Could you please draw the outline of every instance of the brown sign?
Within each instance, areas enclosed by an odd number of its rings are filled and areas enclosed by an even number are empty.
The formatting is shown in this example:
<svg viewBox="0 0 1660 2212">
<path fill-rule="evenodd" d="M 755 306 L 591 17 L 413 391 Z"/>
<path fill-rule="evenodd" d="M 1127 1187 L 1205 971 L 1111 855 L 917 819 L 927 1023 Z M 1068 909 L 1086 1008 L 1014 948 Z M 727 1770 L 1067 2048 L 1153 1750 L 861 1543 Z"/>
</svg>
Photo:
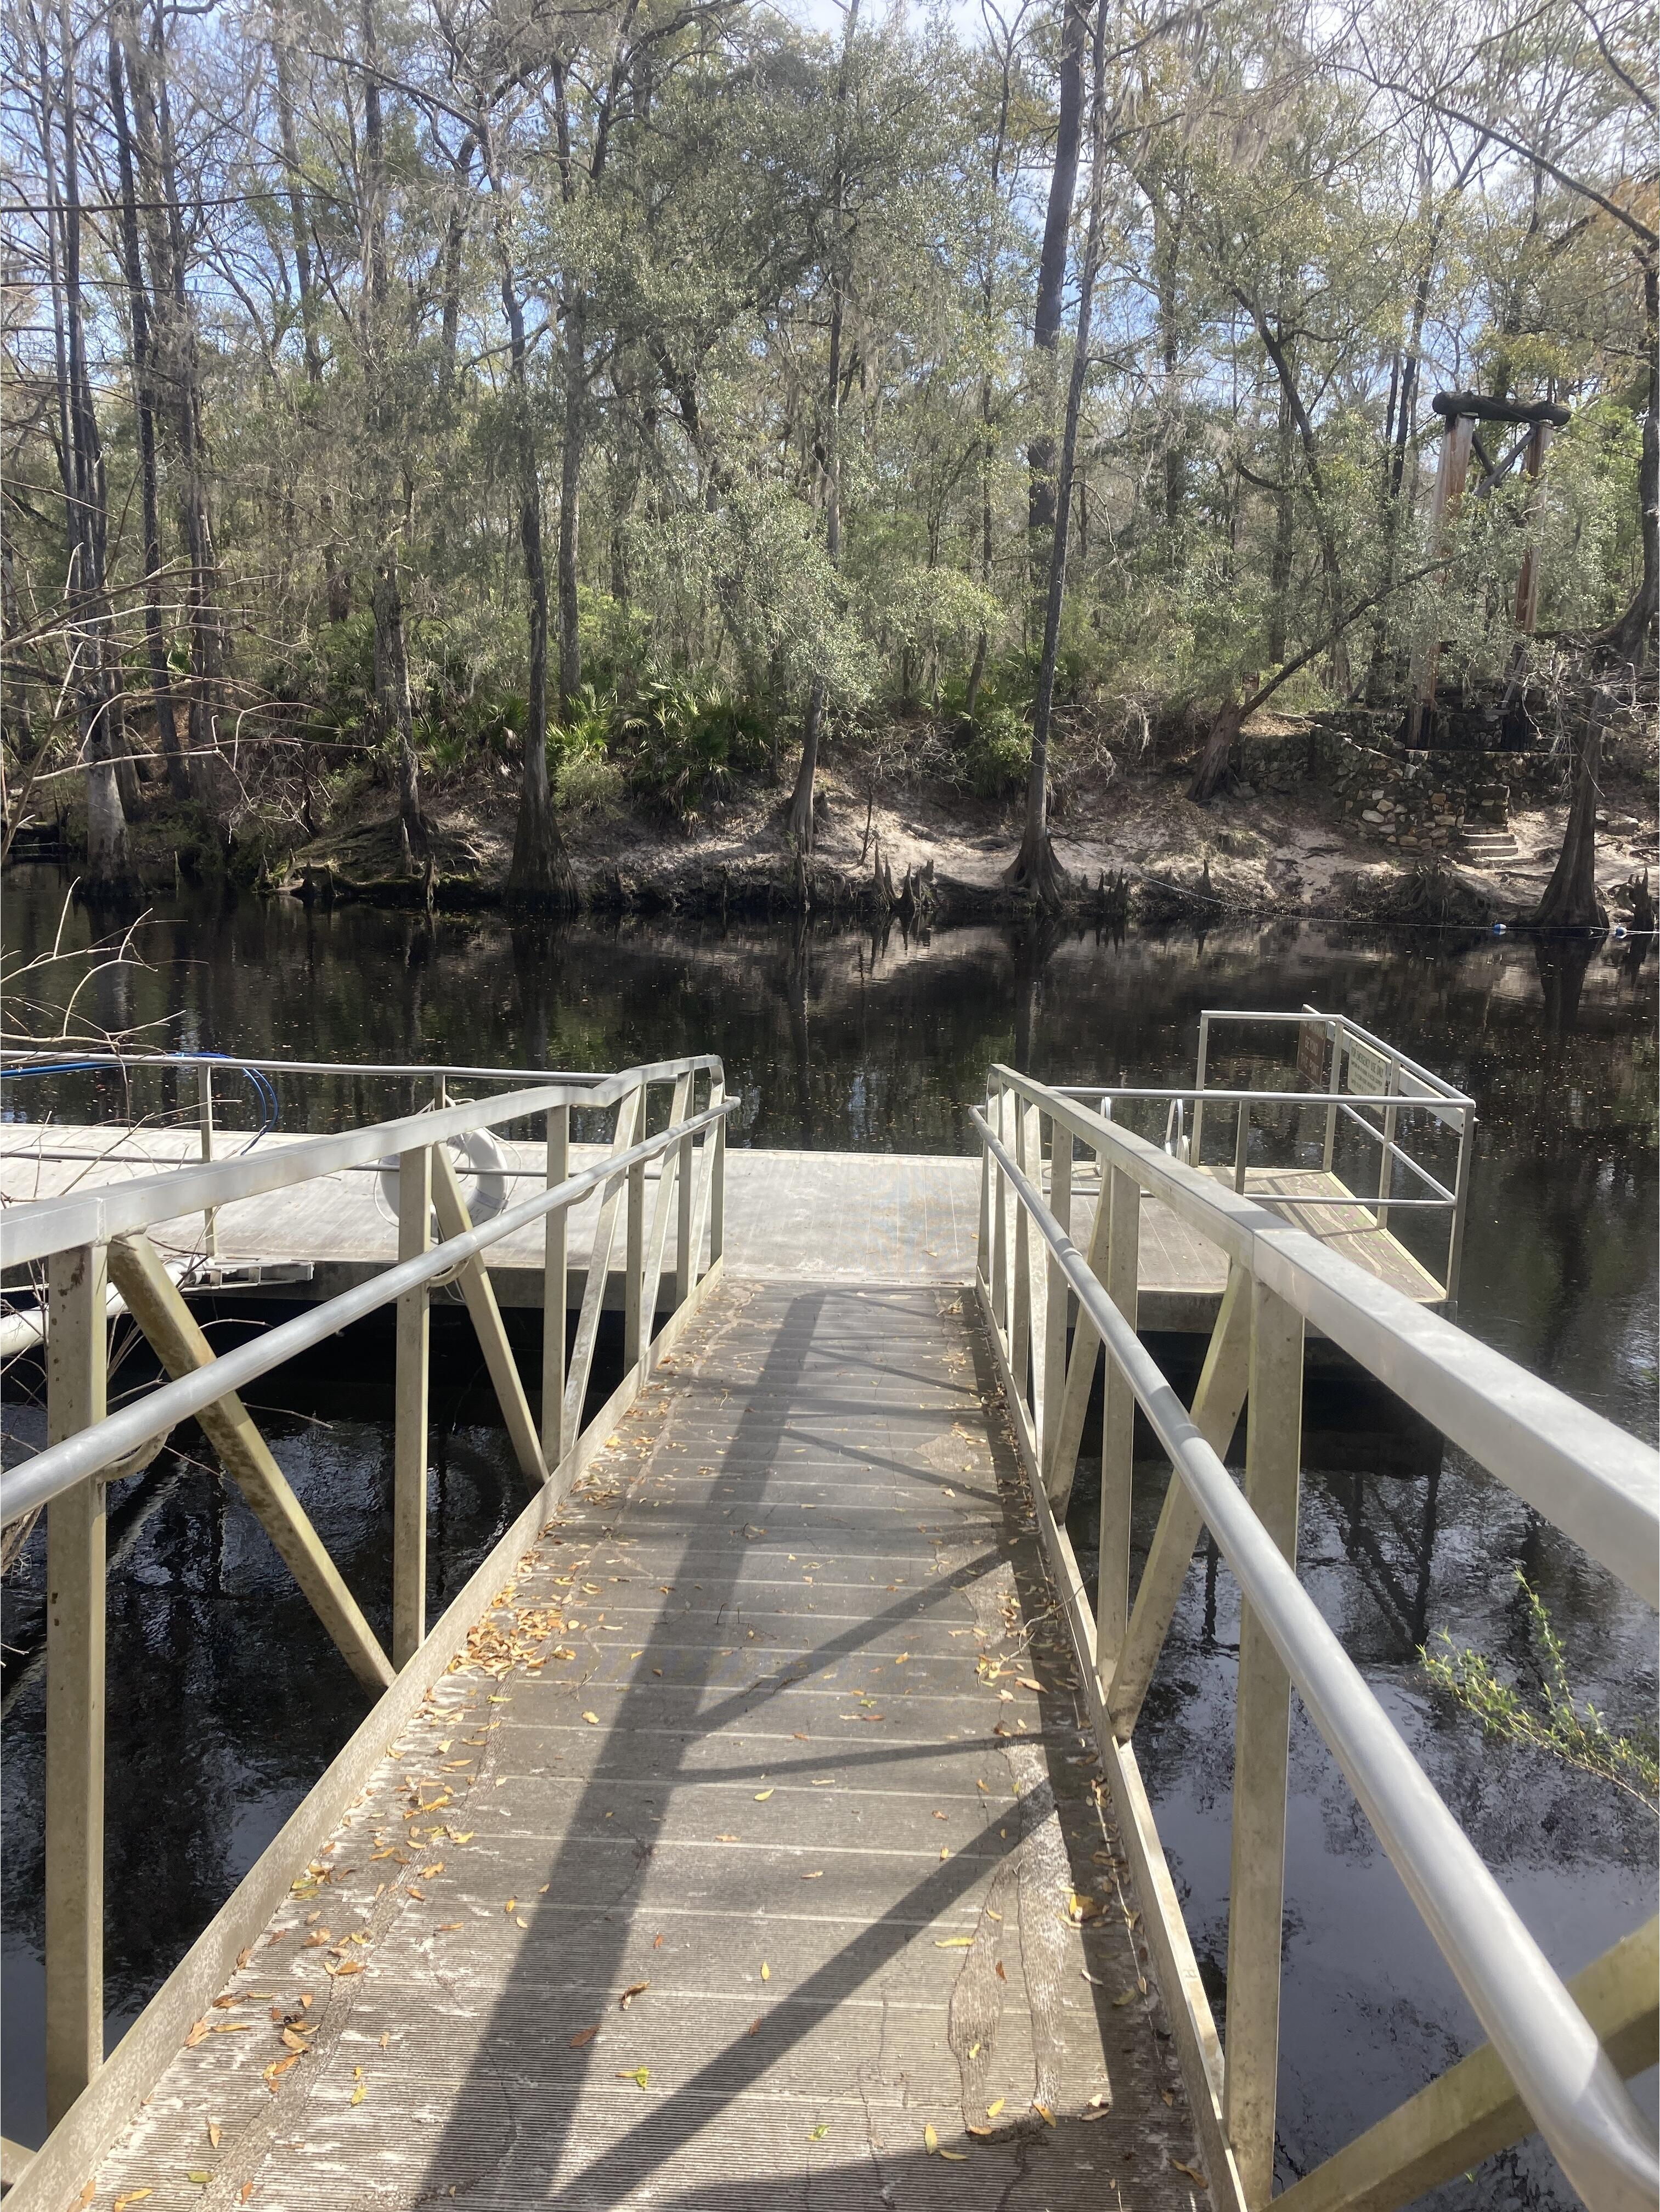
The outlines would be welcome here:
<svg viewBox="0 0 1660 2212">
<path fill-rule="evenodd" d="M 1296 1067 L 1300 1088 L 1324 1091 L 1329 1085 L 1329 1037 L 1325 1024 L 1308 1022 L 1299 1027 Z"/>
</svg>

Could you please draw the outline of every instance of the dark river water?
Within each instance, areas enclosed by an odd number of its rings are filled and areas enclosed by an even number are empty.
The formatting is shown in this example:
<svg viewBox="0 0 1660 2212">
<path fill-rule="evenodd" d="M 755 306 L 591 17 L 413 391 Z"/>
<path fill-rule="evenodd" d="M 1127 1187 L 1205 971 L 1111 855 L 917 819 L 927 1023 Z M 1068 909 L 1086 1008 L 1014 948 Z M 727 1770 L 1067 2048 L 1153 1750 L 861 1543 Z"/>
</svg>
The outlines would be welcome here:
<svg viewBox="0 0 1660 2212">
<path fill-rule="evenodd" d="M 1347 1013 L 1473 1095 L 1479 1109 L 1459 1318 L 1475 1334 L 1648 1440 L 1657 1433 L 1656 968 L 1612 945 L 1545 952 L 1517 938 L 1384 938 L 1323 926 L 1275 924 L 1162 937 L 976 927 L 915 938 L 711 926 L 532 928 L 269 902 L 161 909 L 137 933 L 131 960 L 82 981 L 84 963 L 18 970 L 57 939 L 64 883 L 37 866 L 8 874 L 3 929 L 13 1018 L 34 1031 L 77 985 L 80 1018 L 149 1042 L 264 1056 L 603 1068 L 714 1049 L 743 1104 L 731 1140 L 759 1146 L 966 1152 L 988 1063 L 1005 1059 L 1054 1081 L 1189 1081 L 1201 1007 L 1320 1008 Z M 1651 1726 L 1657 1693 L 1654 1617 L 1536 1516 L 1453 1450 L 1410 1465 L 1364 1432 L 1329 1450 L 1310 1438 L 1299 1559 L 1305 1583 L 1555 1965 L 1574 1972 L 1655 1910 L 1656 1817 L 1644 1806 L 1539 1753 L 1494 1742 L 1430 1696 L 1417 1647 L 1444 1629 L 1517 1680 L 1536 1680 L 1538 1643 L 1515 1578 L 1523 1569 L 1548 1606 L 1575 1689 L 1618 1725 Z M 362 1698 L 249 1516 L 185 1449 L 111 1496 L 107 2030 L 112 2045 L 362 1716 Z M 1282 2186 L 1410 2094 L 1476 2039 L 1472 2019 L 1330 1757 L 1293 1707 L 1279 2161 Z M 1227 1571 L 1201 1553 L 1135 1741 L 1207 1981 L 1223 2007 L 1237 1601 Z M 41 1536 L 39 1531 L 5 1583 L 3 2132 L 34 2142 L 44 2129 L 40 2060 Z M 272 1410 L 264 1424 L 283 1467 L 378 1631 L 389 1626 L 390 1427 L 335 1380 L 313 1406 Z M 436 1394 L 433 1601 L 458 1583 L 511 1516 L 518 1480 L 457 1340 L 455 1370 Z M 1438 2193 L 1439 2206 L 1568 2207 L 1576 2200 L 1535 2139 Z M 314 1079 L 279 1084 L 283 1126 L 324 1127 L 406 1106 L 407 1085 Z M 116 1083 L 72 1074 L 3 1085 L 8 1115 L 83 1120 L 129 1110 Z M 15 1453 L 39 1442 L 40 1411 L 9 1377 L 7 1444 Z M 221 1119 L 252 1129 L 260 1115 L 241 1083 L 218 1082 Z M 131 1095 L 135 1114 L 192 1110 L 150 1076 Z M 1213 1081 L 1276 1073 L 1262 1057 L 1213 1065 Z M 1145 1541 L 1161 1487 L 1150 1468 L 1137 1492 Z M 64 923 L 63 947 L 85 946 L 92 929 L 78 909 Z"/>
</svg>

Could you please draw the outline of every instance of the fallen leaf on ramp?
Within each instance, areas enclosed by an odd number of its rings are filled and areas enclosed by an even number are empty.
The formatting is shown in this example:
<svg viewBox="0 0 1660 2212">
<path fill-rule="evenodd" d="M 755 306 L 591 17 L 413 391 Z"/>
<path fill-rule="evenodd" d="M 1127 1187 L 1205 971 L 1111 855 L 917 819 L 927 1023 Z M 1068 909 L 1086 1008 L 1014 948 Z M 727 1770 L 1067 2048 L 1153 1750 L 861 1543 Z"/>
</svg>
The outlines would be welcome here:
<svg viewBox="0 0 1660 2212">
<path fill-rule="evenodd" d="M 926 2154 L 936 2154 L 940 2148 L 937 2131 L 933 2124 L 924 2124 L 923 2138 Z"/>
<path fill-rule="evenodd" d="M 813 2142 L 819 2141 L 827 2136 L 830 2131 L 829 2123 L 821 2123 L 810 2131 L 807 2140 Z"/>
<path fill-rule="evenodd" d="M 568 2047 L 574 2049 L 584 2047 L 596 2037 L 599 2031 L 599 2024 L 596 2023 L 579 2030 L 570 2038 Z"/>
<path fill-rule="evenodd" d="M 649 2079 L 649 2069 L 643 2064 L 635 2069 L 619 2072 L 615 2077 L 619 2080 L 631 2080 L 642 2090 L 648 2088 Z"/>
<path fill-rule="evenodd" d="M 1171 2164 L 1175 2169 L 1187 2176 L 1201 2188 L 1207 2186 L 1206 2178 L 1202 2172 L 1172 2156 Z"/>
<path fill-rule="evenodd" d="M 618 2000 L 619 2008 L 626 2010 L 634 1998 L 648 1990 L 650 1985 L 648 1981 L 642 1981 L 626 1989 Z"/>
<path fill-rule="evenodd" d="M 770 1787 L 755 1794 L 755 1802 L 766 1802 L 774 1793 L 774 1790 Z"/>
<path fill-rule="evenodd" d="M 957 1936 L 947 1939 L 935 1939 L 934 1948 L 946 1948 L 970 1947 L 974 1939 L 970 1936 Z"/>
<path fill-rule="evenodd" d="M 222 2130 L 217 2122 L 209 2122 L 207 2128 L 207 2134 L 210 2148 L 217 2148 L 222 2139 Z"/>
</svg>

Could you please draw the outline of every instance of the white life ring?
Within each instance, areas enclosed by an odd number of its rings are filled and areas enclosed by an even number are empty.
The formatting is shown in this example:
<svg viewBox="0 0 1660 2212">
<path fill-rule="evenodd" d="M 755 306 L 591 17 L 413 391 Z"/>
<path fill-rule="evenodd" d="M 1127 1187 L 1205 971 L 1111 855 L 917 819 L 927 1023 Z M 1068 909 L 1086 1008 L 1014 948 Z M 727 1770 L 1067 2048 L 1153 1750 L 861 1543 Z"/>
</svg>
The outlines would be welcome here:
<svg viewBox="0 0 1660 2212">
<path fill-rule="evenodd" d="M 489 1131 L 478 1130 L 444 1140 L 454 1162 L 462 1194 L 473 1227 L 479 1227 L 502 1212 L 507 1202 L 507 1176 L 511 1164 L 502 1146 Z M 379 1162 L 380 1194 L 394 1221 L 398 1218 L 399 1181 L 398 1157 L 391 1156 Z"/>
</svg>

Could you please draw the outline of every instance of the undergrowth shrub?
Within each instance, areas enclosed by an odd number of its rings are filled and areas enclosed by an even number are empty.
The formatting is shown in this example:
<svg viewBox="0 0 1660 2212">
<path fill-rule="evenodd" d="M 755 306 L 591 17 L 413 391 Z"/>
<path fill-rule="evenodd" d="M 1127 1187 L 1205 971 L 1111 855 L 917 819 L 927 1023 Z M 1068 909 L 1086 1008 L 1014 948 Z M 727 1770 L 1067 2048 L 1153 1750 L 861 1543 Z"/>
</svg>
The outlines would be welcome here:
<svg viewBox="0 0 1660 2212">
<path fill-rule="evenodd" d="M 1030 769 L 1032 736 L 1022 714 L 1012 705 L 995 704 L 982 708 L 962 750 L 964 774 L 970 789 L 982 799 L 992 799 L 1007 796 L 1025 782 Z"/>
<path fill-rule="evenodd" d="M 630 788 L 644 803 L 684 819 L 727 794 L 734 774 L 760 768 L 766 756 L 765 736 L 758 716 L 716 678 L 693 672 L 680 672 L 647 680 L 619 720 L 617 736 Z"/>
</svg>

